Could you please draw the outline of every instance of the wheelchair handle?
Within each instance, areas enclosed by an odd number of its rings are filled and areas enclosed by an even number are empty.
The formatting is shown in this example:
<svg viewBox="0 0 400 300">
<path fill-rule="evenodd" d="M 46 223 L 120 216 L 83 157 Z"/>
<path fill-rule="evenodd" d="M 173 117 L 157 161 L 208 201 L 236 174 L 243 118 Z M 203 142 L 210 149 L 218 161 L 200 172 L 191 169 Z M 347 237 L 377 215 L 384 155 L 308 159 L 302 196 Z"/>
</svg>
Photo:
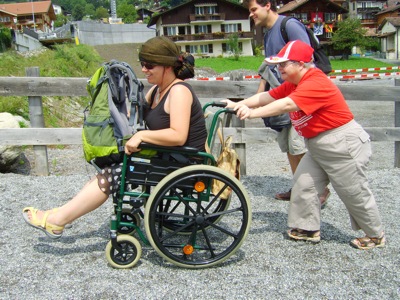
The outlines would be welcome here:
<svg viewBox="0 0 400 300">
<path fill-rule="evenodd" d="M 218 113 L 228 113 L 233 114 L 237 113 L 232 109 L 230 108 L 226 108 L 226 104 L 227 105 L 225 102 L 217 101 L 212 101 L 214 102 L 209 102 L 204 105 L 203 110 L 205 112 L 207 107 L 211 106 L 212 107 L 218 107 L 225 108 Z"/>
<path fill-rule="evenodd" d="M 215 102 L 211 102 L 211 106 L 214 107 L 219 107 L 223 108 L 226 107 L 227 104 L 223 102 L 219 101 L 213 101 Z"/>
</svg>

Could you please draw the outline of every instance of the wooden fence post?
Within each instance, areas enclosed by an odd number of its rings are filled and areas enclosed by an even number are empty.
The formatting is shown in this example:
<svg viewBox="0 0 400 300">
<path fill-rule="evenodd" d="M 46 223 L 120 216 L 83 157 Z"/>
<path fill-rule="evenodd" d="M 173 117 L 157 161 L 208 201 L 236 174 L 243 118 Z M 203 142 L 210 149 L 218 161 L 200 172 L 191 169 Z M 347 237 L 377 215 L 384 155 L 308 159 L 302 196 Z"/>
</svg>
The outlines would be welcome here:
<svg viewBox="0 0 400 300">
<path fill-rule="evenodd" d="M 237 152 L 240 162 L 241 162 L 240 167 L 240 174 L 242 175 L 246 175 L 246 145 L 245 143 L 241 143 L 241 141 L 236 141 L 234 144 L 235 151 Z M 225 116 L 224 127 L 228 127 L 245 128 L 245 121 L 240 119 L 235 115 L 230 114 L 226 114 Z M 228 98 L 229 100 L 237 102 L 238 102 L 244 99 L 242 98 Z"/>
<path fill-rule="evenodd" d="M 400 101 L 396 101 L 399 99 L 394 99 L 395 106 L 394 115 L 394 126 L 396 127 L 400 127 Z M 395 152 L 394 163 L 394 167 L 399 168 L 400 166 L 400 143 L 399 141 L 395 141 Z M 395 79 L 395 86 L 400 86 L 400 79 Z"/>
<path fill-rule="evenodd" d="M 235 150 L 237 153 L 241 163 L 240 166 L 240 171 L 241 175 L 246 175 L 246 145 L 245 143 L 241 143 L 241 141 L 239 141 L 234 143 Z M 245 124 L 244 120 L 241 120 L 234 115 L 228 114 L 224 126 L 228 127 L 231 126 L 231 127 L 244 128 Z M 230 80 L 233 81 L 243 81 L 243 73 L 238 71 L 233 71 L 230 76 Z M 235 97 L 229 97 L 230 100 L 239 102 L 240 101 L 244 99 L 241 95 L 235 95 Z"/>
<path fill-rule="evenodd" d="M 29 106 L 29 112 L 31 127 L 34 128 L 44 128 L 44 119 L 42 101 L 42 96 L 28 96 Z M 35 158 L 35 163 L 34 168 L 36 175 L 49 176 L 48 158 L 47 151 L 47 146 L 39 145 L 34 145 L 33 147 Z M 26 69 L 26 77 L 39 77 L 40 75 L 38 67 L 31 67 Z"/>
</svg>

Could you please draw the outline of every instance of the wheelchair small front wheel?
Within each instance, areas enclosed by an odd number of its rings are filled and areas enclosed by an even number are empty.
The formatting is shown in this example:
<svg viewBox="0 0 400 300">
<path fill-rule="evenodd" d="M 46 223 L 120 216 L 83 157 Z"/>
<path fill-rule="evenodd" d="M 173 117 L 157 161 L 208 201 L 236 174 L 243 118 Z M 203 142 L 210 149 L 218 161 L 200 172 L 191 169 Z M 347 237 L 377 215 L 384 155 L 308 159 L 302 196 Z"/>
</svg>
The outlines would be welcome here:
<svg viewBox="0 0 400 300">
<path fill-rule="evenodd" d="M 137 239 L 129 235 L 124 234 L 117 236 L 117 244 L 120 249 L 116 249 L 113 245 L 111 240 L 107 245 L 105 251 L 107 260 L 110 265 L 115 268 L 119 269 L 123 269 L 130 268 L 136 265 L 139 260 L 141 256 L 142 251 L 142 247 Z"/>
</svg>

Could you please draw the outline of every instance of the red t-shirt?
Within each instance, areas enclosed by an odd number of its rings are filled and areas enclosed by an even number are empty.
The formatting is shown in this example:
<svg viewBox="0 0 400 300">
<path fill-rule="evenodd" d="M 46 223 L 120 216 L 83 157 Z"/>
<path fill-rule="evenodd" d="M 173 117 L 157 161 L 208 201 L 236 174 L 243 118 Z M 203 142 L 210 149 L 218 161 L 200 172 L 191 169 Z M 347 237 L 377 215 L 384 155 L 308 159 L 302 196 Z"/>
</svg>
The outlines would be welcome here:
<svg viewBox="0 0 400 300">
<path fill-rule="evenodd" d="M 289 82 L 285 82 L 276 88 L 269 91 L 270 95 L 275 99 L 279 99 L 287 97 L 291 98 L 301 110 L 289 113 L 293 125 L 298 134 L 307 138 L 312 138 L 323 132 L 339 127 L 351 121 L 354 117 L 338 87 L 320 70 L 316 68 L 312 68 L 304 75 L 297 86 Z"/>
</svg>

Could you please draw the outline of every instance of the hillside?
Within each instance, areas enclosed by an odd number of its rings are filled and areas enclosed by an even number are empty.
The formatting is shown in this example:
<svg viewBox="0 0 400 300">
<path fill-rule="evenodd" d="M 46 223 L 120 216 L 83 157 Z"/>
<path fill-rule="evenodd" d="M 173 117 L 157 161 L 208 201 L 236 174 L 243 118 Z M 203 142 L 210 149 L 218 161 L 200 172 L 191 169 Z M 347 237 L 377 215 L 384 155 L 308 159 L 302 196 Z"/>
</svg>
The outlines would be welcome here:
<svg viewBox="0 0 400 300">
<path fill-rule="evenodd" d="M 118 44 L 102 45 L 94 46 L 95 49 L 104 60 L 107 61 L 114 59 L 128 63 L 133 69 L 135 73 L 139 78 L 143 78 L 143 74 L 141 70 L 141 67 L 138 60 L 138 52 L 141 44 L 136 44 L 129 43 L 125 44 Z"/>
</svg>

